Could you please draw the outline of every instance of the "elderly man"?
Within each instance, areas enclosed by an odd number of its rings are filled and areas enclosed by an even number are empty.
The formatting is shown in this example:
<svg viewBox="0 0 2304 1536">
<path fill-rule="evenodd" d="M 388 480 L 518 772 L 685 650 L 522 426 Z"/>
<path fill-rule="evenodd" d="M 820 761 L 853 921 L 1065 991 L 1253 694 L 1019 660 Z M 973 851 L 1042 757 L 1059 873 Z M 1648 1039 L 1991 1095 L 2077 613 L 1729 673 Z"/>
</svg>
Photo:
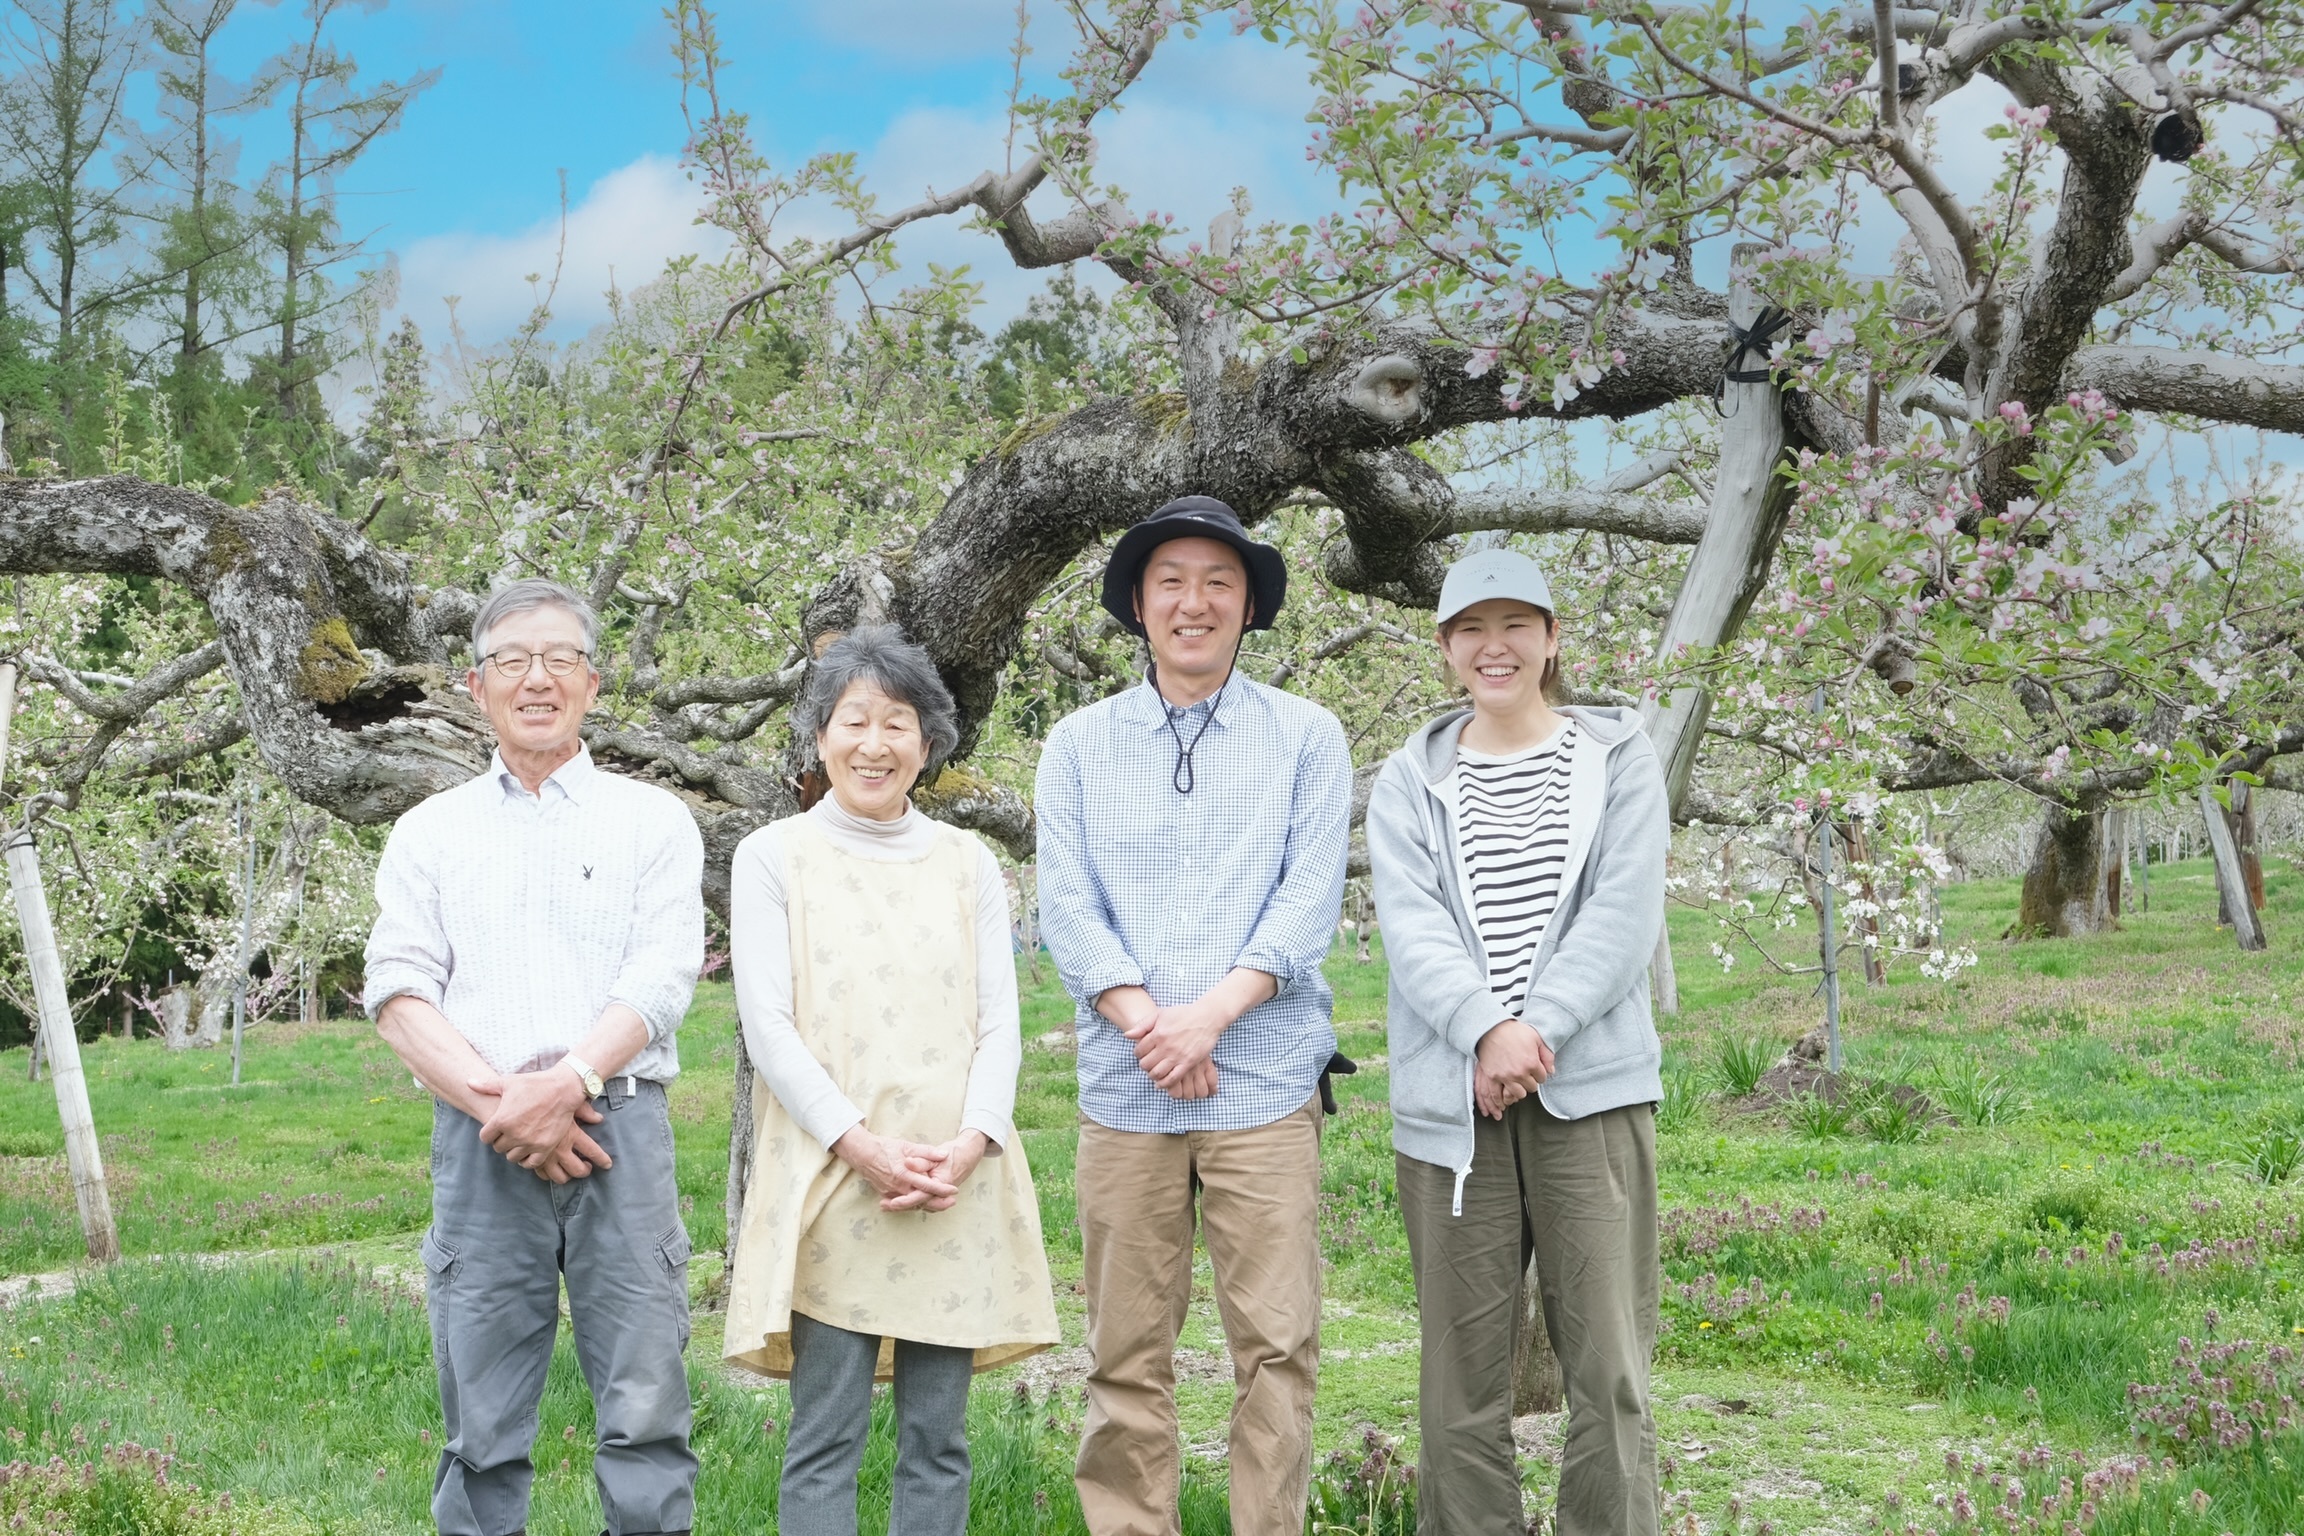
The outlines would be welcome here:
<svg viewBox="0 0 2304 1536">
<path fill-rule="evenodd" d="M 1240 677 L 1234 667 L 1245 628 L 1270 628 L 1285 598 L 1286 570 L 1278 550 L 1250 540 L 1222 502 L 1191 496 L 1166 506 L 1118 540 L 1103 580 L 1103 605 L 1149 646 L 1155 665 L 1145 684 L 1074 713 L 1049 734 L 1038 775 L 1040 891 L 1045 939 L 1076 1005 L 1082 1125 L 1075 1168 L 1092 1361 L 1076 1484 L 1094 1536 L 1175 1536 L 1179 1529 L 1174 1352 L 1190 1295 L 1196 1202 L 1237 1381 L 1228 1452 L 1232 1530 L 1243 1536 L 1298 1536 L 1304 1526 L 1319 1326 L 1319 1078 L 1336 1047 L 1321 961 L 1336 932 L 1347 852 L 1351 765 L 1340 724 L 1318 705 Z"/>
<path fill-rule="evenodd" d="M 690 1531 L 697 1462 L 689 1448 L 687 1236 L 679 1217 L 665 1087 L 678 1072 L 675 1038 L 702 961 L 701 838 L 674 795 L 595 768 L 578 732 L 599 691 L 596 616 L 580 596 L 554 582 L 520 581 L 494 594 L 476 617 L 469 691 L 491 720 L 499 746 L 487 772 L 414 808 L 394 827 L 377 872 L 378 917 L 367 950 L 366 1004 L 386 1040 L 435 1098 L 433 1224 L 422 1245 L 446 1433 L 432 1507 L 441 1536 L 514 1536 L 526 1528 L 538 1417 L 565 1276 L 576 1352 L 596 1405 L 595 1471 L 608 1536 Z"/>
</svg>

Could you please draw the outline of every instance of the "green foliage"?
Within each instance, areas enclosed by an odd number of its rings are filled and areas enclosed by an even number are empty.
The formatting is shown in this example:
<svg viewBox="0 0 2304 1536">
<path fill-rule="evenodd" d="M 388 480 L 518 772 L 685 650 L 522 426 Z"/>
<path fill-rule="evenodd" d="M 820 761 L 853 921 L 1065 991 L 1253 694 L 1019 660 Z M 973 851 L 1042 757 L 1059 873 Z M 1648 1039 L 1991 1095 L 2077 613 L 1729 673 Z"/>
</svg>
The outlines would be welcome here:
<svg viewBox="0 0 2304 1536">
<path fill-rule="evenodd" d="M 2110 1191 L 2093 1175 L 2075 1174 L 2070 1177 L 2057 1177 L 2032 1195 L 2025 1204 L 2025 1217 L 2034 1228 L 2054 1235 L 2079 1236 L 2101 1229 L 2113 1209 Z"/>
<path fill-rule="evenodd" d="M 1855 1114 L 1853 1106 L 1843 1098 L 1812 1089 L 1791 1099 L 1785 1110 L 1787 1123 L 1798 1134 L 1815 1139 L 1829 1139 L 1845 1135 Z"/>
<path fill-rule="evenodd" d="M 1872 1140 L 1885 1143 L 1900 1144 L 1918 1141 L 1928 1133 L 1933 1118 L 1927 1100 L 1909 1089 L 1903 1092 L 1894 1091 L 1895 1084 L 1864 1095 L 1856 1115 L 1856 1125 Z"/>
<path fill-rule="evenodd" d="M 1417 1530 L 1415 1468 L 1400 1441 L 1368 1425 L 1356 1446 L 1338 1447 L 1319 1464 L 1308 1503 L 1307 1536 L 1411 1536 Z"/>
<path fill-rule="evenodd" d="M 2281 1117 L 2261 1126 L 2242 1142 L 2240 1149 L 2242 1161 L 2267 1185 L 2280 1184 L 2293 1177 L 2304 1162 L 2304 1125 L 2293 1118 Z"/>
<path fill-rule="evenodd" d="M 1756 1091 L 1761 1079 L 1775 1063 L 1780 1053 L 1775 1043 L 1763 1037 L 1731 1036 L 1718 1041 L 1715 1068 L 1722 1089 L 1732 1097 L 1747 1097 Z"/>
<path fill-rule="evenodd" d="M 318 1536 L 318 1528 L 295 1516 L 236 1500 L 229 1492 L 205 1496 L 197 1486 L 183 1481 L 175 1457 L 127 1442 L 110 1445 L 91 1461 L 76 1464 L 57 1457 L 45 1463 L 0 1463 L 0 1528 L 43 1536 Z"/>
<path fill-rule="evenodd" d="M 1658 1105 L 1657 1122 L 1659 1130 L 1669 1132 L 1681 1131 L 1697 1123 L 1706 1112 L 1706 1100 L 1702 1081 L 1695 1073 L 1687 1070 L 1667 1070 L 1663 1080 L 1663 1095 Z"/>
<path fill-rule="evenodd" d="M 1935 1097 L 1961 1124 L 1978 1129 L 2000 1125 L 2030 1108 L 2016 1089 L 1980 1060 L 1971 1057 L 1940 1064 L 1931 1079 Z"/>
</svg>

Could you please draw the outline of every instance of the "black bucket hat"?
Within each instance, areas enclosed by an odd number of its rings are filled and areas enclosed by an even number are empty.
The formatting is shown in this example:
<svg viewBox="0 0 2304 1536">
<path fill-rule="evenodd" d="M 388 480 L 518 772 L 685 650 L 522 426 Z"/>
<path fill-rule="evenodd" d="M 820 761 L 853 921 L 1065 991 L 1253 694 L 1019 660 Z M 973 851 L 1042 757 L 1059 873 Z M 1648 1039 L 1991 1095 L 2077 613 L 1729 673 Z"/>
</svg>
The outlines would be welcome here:
<svg viewBox="0 0 2304 1536">
<path fill-rule="evenodd" d="M 1247 571 L 1253 605 L 1246 627 L 1255 630 L 1271 630 L 1285 600 L 1287 584 L 1286 562 L 1278 548 L 1251 540 L 1232 508 L 1211 497 L 1194 495 L 1172 500 L 1123 534 L 1114 546 L 1103 577 L 1101 605 L 1130 632 L 1142 638 L 1147 633 L 1135 611 L 1135 599 L 1142 573 L 1156 547 L 1177 539 L 1195 537 L 1214 539 L 1238 550 Z"/>
</svg>

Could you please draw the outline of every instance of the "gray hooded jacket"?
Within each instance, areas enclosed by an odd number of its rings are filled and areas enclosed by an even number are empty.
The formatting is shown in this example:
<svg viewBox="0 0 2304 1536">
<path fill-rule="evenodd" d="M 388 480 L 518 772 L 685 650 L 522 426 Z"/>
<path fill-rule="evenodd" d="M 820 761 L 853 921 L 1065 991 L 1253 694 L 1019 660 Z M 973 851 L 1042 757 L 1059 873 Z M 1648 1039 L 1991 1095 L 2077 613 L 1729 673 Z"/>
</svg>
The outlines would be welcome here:
<svg viewBox="0 0 2304 1536">
<path fill-rule="evenodd" d="M 1554 1051 L 1555 1073 L 1538 1091 L 1550 1113 L 1569 1120 L 1661 1097 L 1661 1048 L 1651 1017 L 1648 972 L 1663 920 L 1669 808 L 1660 764 L 1634 710 L 1570 706 L 1587 737 L 1571 768 L 1570 840 L 1558 905 L 1534 957 L 1523 1017 Z M 1404 1155 L 1455 1170 L 1457 1213 L 1473 1153 L 1473 1071 L 1477 1042 L 1505 1016 L 1489 985 L 1467 881 L 1460 866 L 1453 807 L 1457 745 L 1470 711 L 1457 711 L 1425 725 L 1382 767 L 1365 818 L 1376 902 L 1390 974 L 1388 1045 L 1395 1146 Z"/>
</svg>

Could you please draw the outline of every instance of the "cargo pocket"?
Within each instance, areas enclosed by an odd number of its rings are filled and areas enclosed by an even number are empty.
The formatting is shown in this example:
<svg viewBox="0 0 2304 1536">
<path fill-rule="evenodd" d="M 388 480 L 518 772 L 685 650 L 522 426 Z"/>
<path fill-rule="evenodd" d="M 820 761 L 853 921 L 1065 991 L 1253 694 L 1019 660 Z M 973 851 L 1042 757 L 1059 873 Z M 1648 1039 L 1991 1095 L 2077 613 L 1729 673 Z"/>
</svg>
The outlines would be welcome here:
<svg viewBox="0 0 2304 1536">
<path fill-rule="evenodd" d="M 420 1245 L 420 1255 L 425 1266 L 428 1290 L 435 1295 L 444 1292 L 456 1273 L 460 1263 L 460 1250 L 441 1240 L 434 1229 L 428 1229 Z"/>
<path fill-rule="evenodd" d="M 677 1223 L 658 1240 L 657 1251 L 666 1273 L 671 1299 L 676 1307 L 679 1320 L 680 1348 L 684 1353 L 690 1340 L 690 1318 L 687 1282 L 687 1267 L 692 1255 L 692 1242 L 684 1227 Z"/>
</svg>

